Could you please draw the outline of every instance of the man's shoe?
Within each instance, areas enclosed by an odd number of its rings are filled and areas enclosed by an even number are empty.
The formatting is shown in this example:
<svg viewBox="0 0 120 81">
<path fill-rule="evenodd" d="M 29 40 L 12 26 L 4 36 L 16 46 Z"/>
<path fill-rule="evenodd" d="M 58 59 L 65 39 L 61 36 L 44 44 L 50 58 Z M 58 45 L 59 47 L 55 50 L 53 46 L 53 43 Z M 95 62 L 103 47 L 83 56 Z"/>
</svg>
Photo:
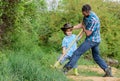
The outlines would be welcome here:
<svg viewBox="0 0 120 81">
<path fill-rule="evenodd" d="M 73 69 L 71 67 L 67 67 L 66 64 L 63 68 L 64 75 L 65 74 L 67 74 L 69 70 Z"/>
<path fill-rule="evenodd" d="M 63 68 L 63 73 L 66 74 L 68 73 L 68 69 L 67 68 Z"/>
<path fill-rule="evenodd" d="M 111 68 L 112 67 L 108 66 L 109 67 L 104 70 L 105 71 L 105 75 L 102 77 L 113 77 L 111 70 Z"/>
</svg>

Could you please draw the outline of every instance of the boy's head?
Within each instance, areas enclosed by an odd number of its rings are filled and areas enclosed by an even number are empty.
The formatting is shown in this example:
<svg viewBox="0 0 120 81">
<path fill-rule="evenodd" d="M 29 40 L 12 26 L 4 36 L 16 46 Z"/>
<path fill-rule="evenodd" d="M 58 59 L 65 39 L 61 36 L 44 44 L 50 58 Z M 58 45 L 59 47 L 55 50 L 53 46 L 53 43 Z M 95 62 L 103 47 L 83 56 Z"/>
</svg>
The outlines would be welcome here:
<svg viewBox="0 0 120 81">
<path fill-rule="evenodd" d="M 72 34 L 72 30 L 73 26 L 71 24 L 68 23 L 64 24 L 64 25 L 61 29 L 64 33 L 64 34 L 68 36 Z"/>
</svg>

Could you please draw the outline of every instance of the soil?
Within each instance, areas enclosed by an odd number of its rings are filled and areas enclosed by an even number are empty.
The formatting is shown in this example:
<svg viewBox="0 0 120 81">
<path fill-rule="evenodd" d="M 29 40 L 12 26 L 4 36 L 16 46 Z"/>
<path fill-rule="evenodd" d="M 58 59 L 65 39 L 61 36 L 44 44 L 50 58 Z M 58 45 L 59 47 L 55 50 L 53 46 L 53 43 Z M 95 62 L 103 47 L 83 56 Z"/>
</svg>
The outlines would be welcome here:
<svg viewBox="0 0 120 81">
<path fill-rule="evenodd" d="M 104 76 L 104 72 L 100 67 L 96 66 L 90 66 L 84 65 L 80 65 L 78 68 L 78 70 L 80 74 L 77 76 L 76 76 L 72 74 L 71 73 L 70 71 L 67 75 L 67 77 L 73 80 L 74 81 L 120 81 L 120 70 L 116 69 L 117 68 L 112 67 L 112 71 L 113 77 L 102 77 L 103 74 Z M 89 72 L 87 71 L 93 72 L 95 72 L 100 75 L 93 75 L 92 73 L 92 77 L 90 74 L 86 76 L 87 75 L 81 75 L 80 71 L 81 72 L 80 70 L 83 70 Z M 90 76 L 89 77 L 89 75 L 90 75 Z"/>
</svg>

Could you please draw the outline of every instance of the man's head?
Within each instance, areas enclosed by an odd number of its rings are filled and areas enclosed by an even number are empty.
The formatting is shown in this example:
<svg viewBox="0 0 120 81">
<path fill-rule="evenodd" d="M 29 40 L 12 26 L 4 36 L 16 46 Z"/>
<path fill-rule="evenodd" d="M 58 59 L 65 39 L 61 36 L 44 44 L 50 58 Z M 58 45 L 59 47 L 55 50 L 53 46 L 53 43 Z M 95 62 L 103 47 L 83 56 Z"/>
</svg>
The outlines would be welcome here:
<svg viewBox="0 0 120 81">
<path fill-rule="evenodd" d="M 91 9 L 91 6 L 89 4 L 85 4 L 84 6 L 83 4 L 82 10 L 82 14 L 86 17 L 88 17 L 90 13 Z"/>
</svg>

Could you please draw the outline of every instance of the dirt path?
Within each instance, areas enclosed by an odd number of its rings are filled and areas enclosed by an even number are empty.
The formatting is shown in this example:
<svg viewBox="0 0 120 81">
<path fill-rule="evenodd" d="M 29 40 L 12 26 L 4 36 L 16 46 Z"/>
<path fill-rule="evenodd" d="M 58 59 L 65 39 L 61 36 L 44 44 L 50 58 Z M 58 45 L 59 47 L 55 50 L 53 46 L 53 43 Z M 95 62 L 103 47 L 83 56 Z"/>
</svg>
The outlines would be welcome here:
<svg viewBox="0 0 120 81">
<path fill-rule="evenodd" d="M 71 73 L 74 73 L 72 71 L 68 73 L 67 77 L 74 80 L 75 81 L 120 81 L 120 70 L 117 69 L 112 67 L 113 76 L 115 77 L 100 77 L 105 74 L 104 73 L 102 70 L 100 70 L 102 69 L 96 66 L 89 66 L 85 65 L 87 66 L 80 66 L 78 67 L 80 75 L 79 76 L 75 76 Z M 85 75 L 84 72 L 86 71 L 87 71 Z M 87 73 L 88 71 L 88 75 Z M 95 73 L 97 74 L 94 74 Z"/>
</svg>

